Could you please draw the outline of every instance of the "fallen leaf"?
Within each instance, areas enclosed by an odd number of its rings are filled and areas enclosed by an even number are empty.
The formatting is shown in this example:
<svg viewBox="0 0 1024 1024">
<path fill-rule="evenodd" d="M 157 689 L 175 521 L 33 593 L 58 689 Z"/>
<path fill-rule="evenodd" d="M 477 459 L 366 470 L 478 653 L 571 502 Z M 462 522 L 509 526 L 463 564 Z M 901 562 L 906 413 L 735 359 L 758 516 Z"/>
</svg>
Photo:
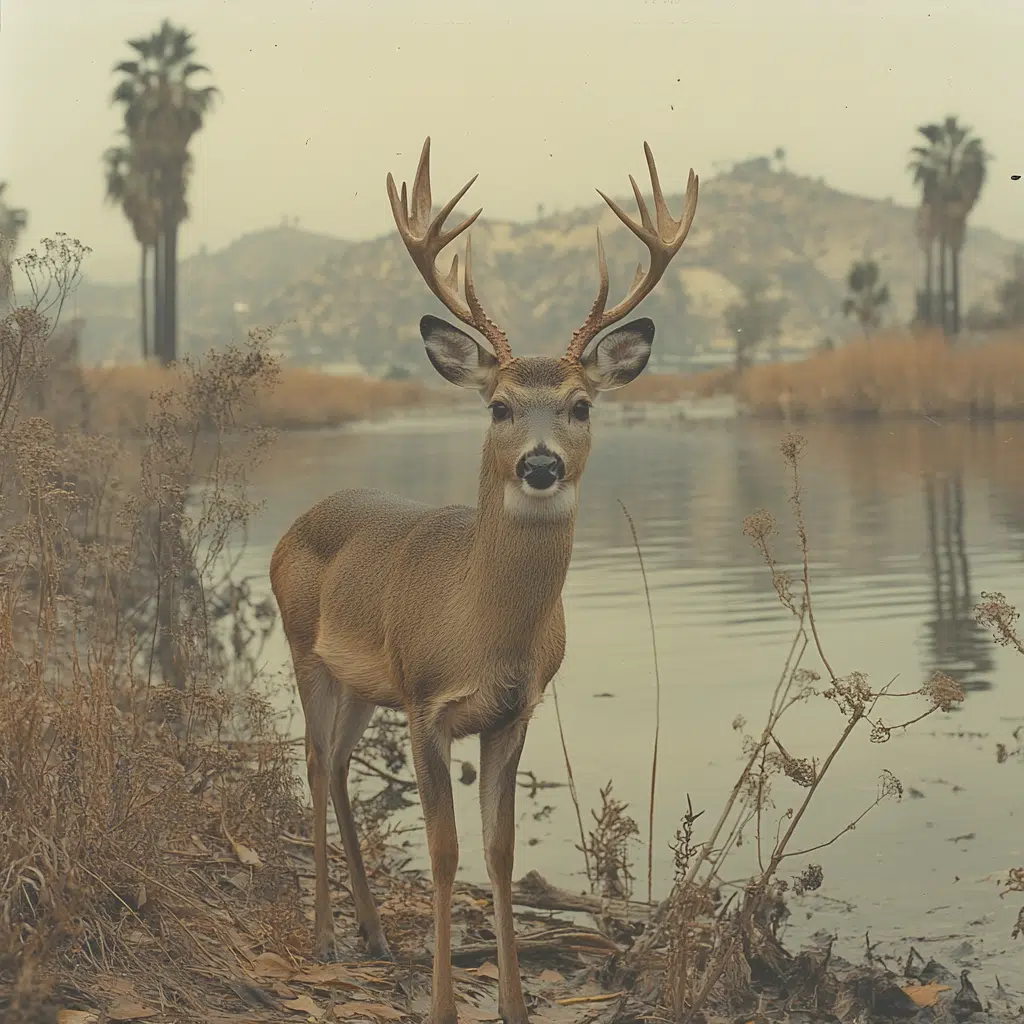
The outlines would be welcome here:
<svg viewBox="0 0 1024 1024">
<path fill-rule="evenodd" d="M 312 1015 L 318 1018 L 325 1012 L 312 998 L 307 995 L 300 995 L 293 999 L 283 1001 L 282 1005 L 293 1012 Z"/>
<path fill-rule="evenodd" d="M 150 1008 L 139 1002 L 130 999 L 116 1000 L 107 1012 L 109 1020 L 118 1022 L 125 1021 L 143 1020 L 153 1017 L 158 1016 L 160 1011 Z"/>
<path fill-rule="evenodd" d="M 476 971 L 477 976 L 495 980 L 499 980 L 499 974 L 498 967 L 492 962 L 486 961 L 478 967 Z"/>
<path fill-rule="evenodd" d="M 239 870 L 226 879 L 228 883 L 243 892 L 249 888 L 251 880 L 249 872 Z"/>
<path fill-rule="evenodd" d="M 918 1007 L 930 1007 L 938 1004 L 939 993 L 946 991 L 951 991 L 951 987 L 947 985 L 942 985 L 937 982 L 933 982 L 922 985 L 904 985 L 903 990 Z"/>
<path fill-rule="evenodd" d="M 559 972 L 552 969 L 546 969 L 541 971 L 538 977 L 539 981 L 547 983 L 559 983 L 564 982 L 564 978 Z"/>
<path fill-rule="evenodd" d="M 500 1020 L 499 1015 L 493 1011 L 488 1011 L 469 1003 L 458 1003 L 457 1008 L 458 1016 L 464 1020 L 481 1024 Z"/>
<path fill-rule="evenodd" d="M 358 1001 L 353 1000 L 345 1003 L 335 1005 L 334 1010 L 335 1016 L 342 1018 L 355 1016 L 370 1017 L 376 1020 L 398 1020 L 405 1016 L 403 1012 L 393 1007 L 381 1004 Z"/>
<path fill-rule="evenodd" d="M 276 979 L 287 980 L 292 978 L 296 972 L 282 957 L 271 952 L 264 952 L 251 961 L 251 972 L 254 977 L 266 979 Z"/>
<path fill-rule="evenodd" d="M 256 1008 L 267 1008 L 277 1011 L 281 1009 L 279 1001 L 270 993 L 259 986 L 238 978 L 227 978 L 224 983 L 238 996 L 240 1000 L 248 1006 Z"/>
<path fill-rule="evenodd" d="M 234 853 L 239 862 L 255 869 L 259 869 L 263 867 L 262 861 L 254 850 L 238 841 L 229 832 L 222 818 L 222 829 L 231 846 Z"/>
<path fill-rule="evenodd" d="M 99 1017 L 98 1013 L 92 1011 L 68 1009 L 61 1009 L 58 1014 L 58 1024 L 97 1024 Z"/>
<path fill-rule="evenodd" d="M 244 865 L 258 869 L 264 866 L 256 851 L 236 840 L 231 839 L 231 845 L 237 859 Z"/>
<path fill-rule="evenodd" d="M 293 982 L 314 985 L 338 985 L 356 990 L 360 985 L 350 970 L 341 964 L 319 964 L 305 968 L 299 973 L 290 978 Z"/>
</svg>

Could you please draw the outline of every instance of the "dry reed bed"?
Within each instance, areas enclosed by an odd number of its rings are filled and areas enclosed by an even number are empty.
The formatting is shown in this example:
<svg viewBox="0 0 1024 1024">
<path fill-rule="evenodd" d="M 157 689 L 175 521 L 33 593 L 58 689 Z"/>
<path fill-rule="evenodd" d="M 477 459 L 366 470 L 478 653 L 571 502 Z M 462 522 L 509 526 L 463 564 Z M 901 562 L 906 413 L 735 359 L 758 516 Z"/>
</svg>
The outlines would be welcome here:
<svg viewBox="0 0 1024 1024">
<path fill-rule="evenodd" d="M 389 412 L 414 408 L 439 399 L 419 383 L 336 376 L 304 369 L 282 367 L 275 387 L 260 394 L 258 400 L 238 410 L 238 425 L 294 430 L 338 427 L 356 421 L 372 419 Z M 90 420 L 93 428 L 104 432 L 138 434 L 144 429 L 153 391 L 180 386 L 175 373 L 155 365 L 84 369 L 83 373 L 90 403 Z"/>
<path fill-rule="evenodd" d="M 1024 339 L 1007 333 L 982 346 L 956 348 L 938 336 L 897 331 L 850 343 L 834 351 L 816 353 L 801 362 L 757 365 L 738 375 L 726 368 L 690 375 L 646 374 L 629 387 L 608 394 L 604 400 L 634 403 L 660 403 L 732 393 L 754 417 L 771 419 L 928 418 L 938 421 L 972 419 L 1016 419 L 1024 417 Z M 423 406 L 450 406 L 463 396 L 448 390 L 427 389 L 422 383 L 333 376 L 313 370 L 282 367 L 275 388 L 239 414 L 241 425 L 286 429 L 329 428 Z M 153 390 L 173 385 L 173 375 L 156 365 L 85 369 L 84 376 L 94 426 L 107 432 L 138 433 L 143 429 Z"/>
<path fill-rule="evenodd" d="M 1024 417 L 1024 340 L 1006 336 L 977 347 L 953 347 L 939 336 L 895 333 L 849 344 L 830 352 L 821 352 L 800 363 L 759 365 L 741 378 L 735 389 L 738 398 L 756 415 L 800 418 L 876 416 L 882 418 L 931 417 L 937 420 L 1013 418 Z"/>
<path fill-rule="evenodd" d="M 608 397 L 626 402 L 659 402 L 732 393 L 755 417 L 805 419 L 872 417 L 885 418 L 988 419 L 1024 417 L 1024 337 L 1005 333 L 984 345 L 956 348 L 937 335 L 895 330 L 868 340 L 856 340 L 830 352 L 817 352 L 801 362 L 755 365 L 739 375 L 722 369 L 694 375 L 650 375 Z"/>
</svg>

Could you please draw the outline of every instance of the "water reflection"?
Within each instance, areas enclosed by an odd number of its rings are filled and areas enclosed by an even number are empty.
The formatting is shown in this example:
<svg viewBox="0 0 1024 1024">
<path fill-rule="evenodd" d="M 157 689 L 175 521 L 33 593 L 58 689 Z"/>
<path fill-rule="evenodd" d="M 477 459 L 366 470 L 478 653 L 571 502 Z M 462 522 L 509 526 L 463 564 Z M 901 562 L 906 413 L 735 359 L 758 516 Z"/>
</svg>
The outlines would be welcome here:
<svg viewBox="0 0 1024 1024">
<path fill-rule="evenodd" d="M 933 615 L 922 624 L 933 668 L 951 675 L 968 690 L 985 690 L 993 685 L 989 675 L 994 668 L 993 645 L 990 635 L 976 620 L 973 611 L 976 601 L 971 588 L 970 560 L 965 539 L 965 510 L 963 474 L 959 469 L 940 475 L 926 473 L 923 482 L 928 533 L 929 563 L 932 581 Z"/>
<path fill-rule="evenodd" d="M 816 612 L 829 659 L 838 672 L 863 671 L 877 684 L 899 675 L 902 689 L 912 689 L 938 669 L 949 672 L 971 691 L 955 720 L 940 715 L 881 746 L 862 738 L 846 747 L 831 773 L 827 793 L 804 821 L 809 843 L 836 834 L 872 800 L 879 770 L 886 768 L 927 797 L 877 809 L 863 826 L 820 852 L 830 898 L 858 905 L 857 914 L 829 919 L 820 905 L 805 928 L 828 927 L 850 936 L 844 955 L 857 955 L 866 926 L 876 935 L 935 936 L 932 952 L 942 958 L 941 936 L 990 915 L 970 931 L 997 948 L 1013 924 L 1001 921 L 1003 906 L 980 879 L 1000 865 L 1020 862 L 1020 836 L 1006 822 L 1024 813 L 1024 793 L 996 762 L 987 734 L 1004 731 L 999 718 L 1021 714 L 1018 657 L 994 645 L 974 621 L 971 609 L 982 589 L 1024 601 L 1019 555 L 1024 545 L 1024 452 L 1011 423 L 984 429 L 926 424 L 809 426 L 801 470 Z M 652 592 L 662 684 L 654 869 L 656 893 L 665 893 L 673 872 L 669 845 L 689 792 L 698 808 L 718 809 L 735 781 L 740 745 L 730 724 L 737 713 L 759 721 L 791 640 L 792 618 L 779 606 L 768 571 L 742 531 L 744 517 L 763 506 L 780 522 L 775 551 L 780 565 L 796 570 L 800 557 L 789 502 L 791 484 L 779 448 L 785 427 L 741 422 L 611 427 L 595 416 L 595 446 L 583 488 L 573 561 L 564 593 L 569 643 L 558 682 L 561 713 L 585 818 L 608 779 L 636 817 L 646 821 L 655 704 L 647 609 L 630 532 L 617 500 L 625 502 L 637 524 Z M 284 435 L 254 481 L 267 512 L 254 523 L 241 574 L 266 575 L 271 549 L 296 516 L 328 492 L 353 485 L 386 489 L 432 504 L 474 503 L 484 416 L 448 417 L 320 434 Z M 584 886 L 573 808 L 565 789 L 551 789 L 535 802 L 520 794 L 516 874 L 535 869 L 565 888 Z M 553 706 L 547 701 L 534 717 L 522 764 L 543 780 L 564 780 L 565 769 Z M 475 786 L 455 786 L 463 878 L 485 878 Z M 835 710 L 821 701 L 782 738 L 802 756 L 821 756 L 836 734 Z M 279 633 L 267 667 L 290 676 L 286 649 Z M 476 745 L 460 743 L 454 760 L 476 760 Z M 944 841 L 966 833 L 978 836 L 973 844 Z M 426 864 L 424 850 L 413 846 L 414 865 Z M 958 795 L 999 792 L 998 801 Z M 963 879 L 953 890 L 938 879 Z"/>
</svg>

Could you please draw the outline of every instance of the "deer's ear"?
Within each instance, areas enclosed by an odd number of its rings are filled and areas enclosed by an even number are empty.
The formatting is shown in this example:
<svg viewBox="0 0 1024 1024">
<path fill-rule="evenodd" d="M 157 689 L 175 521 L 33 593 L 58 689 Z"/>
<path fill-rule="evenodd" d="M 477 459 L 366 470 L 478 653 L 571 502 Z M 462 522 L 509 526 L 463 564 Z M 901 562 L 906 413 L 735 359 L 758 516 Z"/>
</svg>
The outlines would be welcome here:
<svg viewBox="0 0 1024 1024">
<path fill-rule="evenodd" d="M 649 318 L 641 318 L 630 322 L 605 335 L 591 351 L 585 355 L 581 361 L 588 379 L 597 390 L 612 390 L 630 383 L 644 370 L 650 357 L 655 331 L 654 322 Z"/>
<path fill-rule="evenodd" d="M 426 315 L 420 320 L 420 330 L 430 362 L 440 375 L 451 383 L 464 388 L 474 388 L 486 396 L 494 389 L 498 365 L 498 359 L 467 334 L 453 325 L 437 317 Z"/>
</svg>

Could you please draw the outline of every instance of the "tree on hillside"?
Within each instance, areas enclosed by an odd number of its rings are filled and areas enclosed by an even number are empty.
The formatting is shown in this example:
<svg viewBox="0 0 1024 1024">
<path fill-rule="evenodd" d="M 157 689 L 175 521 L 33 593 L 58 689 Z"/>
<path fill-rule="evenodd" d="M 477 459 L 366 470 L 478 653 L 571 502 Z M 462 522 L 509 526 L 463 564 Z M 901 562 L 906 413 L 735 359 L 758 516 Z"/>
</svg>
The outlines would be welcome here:
<svg viewBox="0 0 1024 1024">
<path fill-rule="evenodd" d="M 142 154 L 127 135 L 125 144 L 111 147 L 103 155 L 106 184 L 106 197 L 109 202 L 119 205 L 132 227 L 135 238 L 140 247 L 139 287 L 140 291 L 140 336 L 143 359 L 148 360 L 150 353 L 149 337 L 148 268 L 150 254 L 155 252 L 160 235 L 160 206 L 151 192 L 151 183 L 144 170 Z"/>
<path fill-rule="evenodd" d="M 777 338 L 781 330 L 781 322 L 787 307 L 785 299 L 772 299 L 767 297 L 767 283 L 761 277 L 751 276 L 741 286 L 739 299 L 727 307 L 724 313 L 726 327 L 735 340 L 735 368 L 738 373 L 748 367 L 758 346 L 767 340 Z"/>
<path fill-rule="evenodd" d="M 873 259 L 853 262 L 847 278 L 847 287 L 850 294 L 843 300 L 842 311 L 844 316 L 856 318 L 866 337 L 879 326 L 882 312 L 890 301 L 889 287 L 881 282 L 879 267 Z"/>
<path fill-rule="evenodd" d="M 961 124 L 952 114 L 942 122 L 922 125 L 916 130 L 925 142 L 912 148 L 908 168 L 921 192 L 921 208 L 918 219 L 918 238 L 927 255 L 925 293 L 931 322 L 936 323 L 948 334 L 956 335 L 960 328 L 960 259 L 965 237 L 967 219 L 979 200 L 986 178 L 989 156 L 980 138 L 973 135 L 969 127 Z M 932 286 L 932 251 L 938 246 L 938 282 L 934 293 Z M 937 295 L 937 310 L 931 305 L 930 297 Z"/>
<path fill-rule="evenodd" d="M 122 107 L 125 133 L 129 142 L 130 162 L 145 181 L 144 193 L 156 205 L 157 233 L 154 246 L 154 351 L 164 365 L 177 359 L 177 239 L 179 226 L 188 217 L 187 192 L 192 163 L 189 147 L 219 93 L 214 86 L 195 86 L 195 76 L 210 73 L 207 67 L 192 60 L 196 52 L 191 33 L 164 20 L 157 31 L 149 37 L 127 40 L 136 57 L 117 64 L 113 70 L 123 76 L 112 93 L 112 102 Z"/>
<path fill-rule="evenodd" d="M 20 236 L 27 226 L 28 215 L 25 209 L 8 206 L 4 198 L 7 185 L 7 181 L 0 181 L 0 303 L 6 303 L 10 297 L 12 287 L 11 264 Z"/>
<path fill-rule="evenodd" d="M 995 308 L 980 306 L 975 307 L 970 310 L 966 319 L 967 326 L 983 330 L 1024 327 L 1024 250 L 1017 250 L 1011 260 L 1009 274 L 999 285 L 995 292 Z"/>
</svg>

